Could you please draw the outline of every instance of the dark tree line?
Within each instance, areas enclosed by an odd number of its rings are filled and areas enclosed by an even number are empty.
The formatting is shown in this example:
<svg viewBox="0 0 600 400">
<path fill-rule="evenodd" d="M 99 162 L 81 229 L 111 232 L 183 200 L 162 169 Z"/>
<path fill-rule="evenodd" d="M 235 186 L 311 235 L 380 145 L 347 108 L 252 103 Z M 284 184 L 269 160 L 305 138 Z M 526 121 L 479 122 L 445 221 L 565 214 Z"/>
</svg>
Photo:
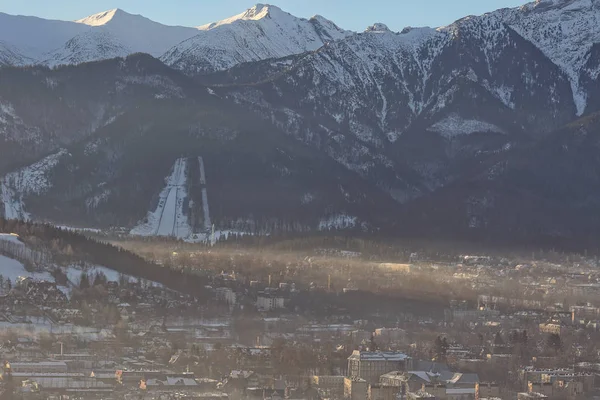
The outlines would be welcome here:
<svg viewBox="0 0 600 400">
<path fill-rule="evenodd" d="M 172 265 L 159 265 L 149 261 L 136 254 L 116 246 L 98 241 L 69 230 L 63 230 L 47 224 L 37 224 L 14 220 L 7 220 L 0 218 L 0 232 L 9 232 L 18 234 L 28 245 L 40 250 L 49 250 L 55 261 L 64 263 L 75 262 L 82 260 L 92 264 L 101 265 L 121 273 L 160 283 L 171 289 L 180 291 L 194 296 L 202 299 L 206 293 L 204 288 L 207 283 L 207 278 L 183 267 Z"/>
</svg>

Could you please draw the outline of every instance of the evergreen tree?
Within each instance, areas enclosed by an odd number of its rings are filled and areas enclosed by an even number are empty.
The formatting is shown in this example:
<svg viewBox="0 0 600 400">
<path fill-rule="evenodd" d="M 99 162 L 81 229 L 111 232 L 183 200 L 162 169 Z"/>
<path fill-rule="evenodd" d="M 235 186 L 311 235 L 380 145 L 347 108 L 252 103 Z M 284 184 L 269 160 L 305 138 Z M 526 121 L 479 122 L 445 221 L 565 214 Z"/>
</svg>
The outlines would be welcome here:
<svg viewBox="0 0 600 400">
<path fill-rule="evenodd" d="M 371 335 L 369 350 L 372 352 L 379 350 L 379 348 L 376 342 L 375 341 L 375 336 L 373 335 Z"/>
<path fill-rule="evenodd" d="M 106 276 L 102 271 L 96 273 L 94 278 L 93 285 L 94 286 L 106 286 L 108 280 Z"/>
<path fill-rule="evenodd" d="M 446 338 L 441 338 L 443 337 L 439 336 L 435 339 L 433 351 L 433 356 L 435 360 L 440 361 L 445 361 L 449 345 Z"/>
<path fill-rule="evenodd" d="M 555 333 L 554 333 L 547 335 L 546 342 L 546 346 L 547 350 L 554 352 L 554 354 L 558 354 L 562 349 L 562 341 L 559 335 Z"/>
<path fill-rule="evenodd" d="M 494 345 L 501 346 L 505 344 L 505 343 L 502 337 L 500 332 L 497 332 L 494 339 Z"/>
<path fill-rule="evenodd" d="M 85 272 L 86 271 L 82 272 L 80 276 L 79 287 L 81 290 L 85 290 L 89 288 L 90 286 L 89 278 L 87 273 Z"/>
</svg>

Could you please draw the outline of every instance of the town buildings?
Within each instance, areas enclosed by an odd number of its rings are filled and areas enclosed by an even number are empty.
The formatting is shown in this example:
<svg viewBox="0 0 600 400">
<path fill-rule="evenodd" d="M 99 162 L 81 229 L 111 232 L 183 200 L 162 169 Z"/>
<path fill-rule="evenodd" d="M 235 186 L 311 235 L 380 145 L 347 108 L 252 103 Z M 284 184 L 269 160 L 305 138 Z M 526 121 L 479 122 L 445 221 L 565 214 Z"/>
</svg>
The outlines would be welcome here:
<svg viewBox="0 0 600 400">
<path fill-rule="evenodd" d="M 411 368 L 411 358 L 405 354 L 400 352 L 364 351 L 355 350 L 348 359 L 348 376 L 353 379 L 362 379 L 371 384 L 375 384 L 379 382 L 380 376 L 388 372 L 396 370 L 401 370 L 405 371 Z"/>
</svg>

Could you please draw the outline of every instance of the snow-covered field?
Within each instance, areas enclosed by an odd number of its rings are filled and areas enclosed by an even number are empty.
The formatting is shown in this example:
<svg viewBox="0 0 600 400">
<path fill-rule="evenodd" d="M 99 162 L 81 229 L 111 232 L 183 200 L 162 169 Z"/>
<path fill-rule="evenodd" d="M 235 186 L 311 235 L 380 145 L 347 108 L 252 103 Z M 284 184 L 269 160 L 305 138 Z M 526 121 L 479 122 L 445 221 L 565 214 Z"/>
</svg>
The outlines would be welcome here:
<svg viewBox="0 0 600 400">
<path fill-rule="evenodd" d="M 59 287 L 67 296 L 70 296 L 71 288 L 79 285 L 82 273 L 85 272 L 92 283 L 96 274 L 101 273 L 105 275 L 109 281 L 114 281 L 119 282 L 122 277 L 130 282 L 135 282 L 138 278 L 128 275 L 123 275 L 116 271 L 103 266 L 93 265 L 78 266 L 78 265 L 67 266 L 60 268 L 66 275 L 70 283 L 68 287 Z M 22 263 L 14 259 L 0 255 L 0 274 L 4 280 L 10 279 L 13 284 L 21 277 L 30 277 L 36 280 L 43 280 L 51 282 L 55 282 L 55 278 L 47 271 L 39 272 L 31 272 L 27 271 Z M 160 286 L 159 283 L 149 281 L 148 283 L 153 286 Z"/>
<path fill-rule="evenodd" d="M 5 280 L 10 279 L 13 283 L 16 282 L 19 277 L 31 277 L 35 279 L 40 280 L 54 281 L 54 279 L 49 273 L 45 272 L 41 272 L 31 273 L 27 271 L 22 263 L 16 260 L 0 255 L 0 274 Z"/>
<path fill-rule="evenodd" d="M 93 281 L 95 274 L 101 273 L 105 275 L 108 281 L 113 281 L 118 282 L 123 278 L 129 282 L 133 282 L 137 281 L 137 278 L 133 276 L 120 273 L 104 266 L 84 264 L 86 265 L 73 265 L 66 267 L 61 267 L 61 269 L 66 275 L 68 279 L 72 284 L 77 285 L 80 283 L 80 279 L 83 272 L 87 274 L 90 280 Z M 160 286 L 157 282 L 148 282 L 154 286 Z"/>
<path fill-rule="evenodd" d="M 186 238 L 190 236 L 191 230 L 184 208 L 185 199 L 188 197 L 187 188 L 187 159 L 181 158 L 175 162 L 170 174 L 165 181 L 166 185 L 159 195 L 159 202 L 157 208 L 153 211 L 148 213 L 146 219 L 133 229 L 129 234 L 141 236 L 170 236 L 180 238 Z"/>
<path fill-rule="evenodd" d="M 102 266 L 97 266 L 87 266 L 83 268 L 76 266 L 70 266 L 62 269 L 67 276 L 68 280 L 75 285 L 79 284 L 82 273 L 85 272 L 93 281 L 93 277 L 98 273 L 102 273 L 106 276 L 109 281 L 119 281 L 120 274 L 118 272 Z"/>
</svg>

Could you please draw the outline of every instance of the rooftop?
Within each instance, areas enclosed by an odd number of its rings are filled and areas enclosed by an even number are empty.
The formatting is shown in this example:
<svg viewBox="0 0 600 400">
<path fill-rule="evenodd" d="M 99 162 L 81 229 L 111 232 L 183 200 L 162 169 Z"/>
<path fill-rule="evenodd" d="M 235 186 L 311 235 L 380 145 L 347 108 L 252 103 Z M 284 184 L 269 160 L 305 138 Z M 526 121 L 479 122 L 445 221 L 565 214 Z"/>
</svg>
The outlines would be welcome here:
<svg viewBox="0 0 600 400">
<path fill-rule="evenodd" d="M 64 362 L 60 361 L 44 361 L 40 362 L 16 362 L 10 363 L 14 370 L 15 367 L 36 366 L 62 366 L 66 367 L 68 365 Z"/>
<path fill-rule="evenodd" d="M 349 358 L 350 359 L 365 361 L 386 361 L 390 362 L 399 361 L 404 361 L 411 358 L 409 356 L 403 353 L 399 352 L 383 352 L 379 351 L 375 352 L 367 352 L 363 351 L 355 350 Z"/>
<path fill-rule="evenodd" d="M 465 394 L 463 395 L 472 394 L 474 395 L 476 393 L 475 388 L 459 388 L 455 389 L 446 389 L 446 394 L 448 395 L 452 394 L 453 395 L 458 395 Z"/>
</svg>

